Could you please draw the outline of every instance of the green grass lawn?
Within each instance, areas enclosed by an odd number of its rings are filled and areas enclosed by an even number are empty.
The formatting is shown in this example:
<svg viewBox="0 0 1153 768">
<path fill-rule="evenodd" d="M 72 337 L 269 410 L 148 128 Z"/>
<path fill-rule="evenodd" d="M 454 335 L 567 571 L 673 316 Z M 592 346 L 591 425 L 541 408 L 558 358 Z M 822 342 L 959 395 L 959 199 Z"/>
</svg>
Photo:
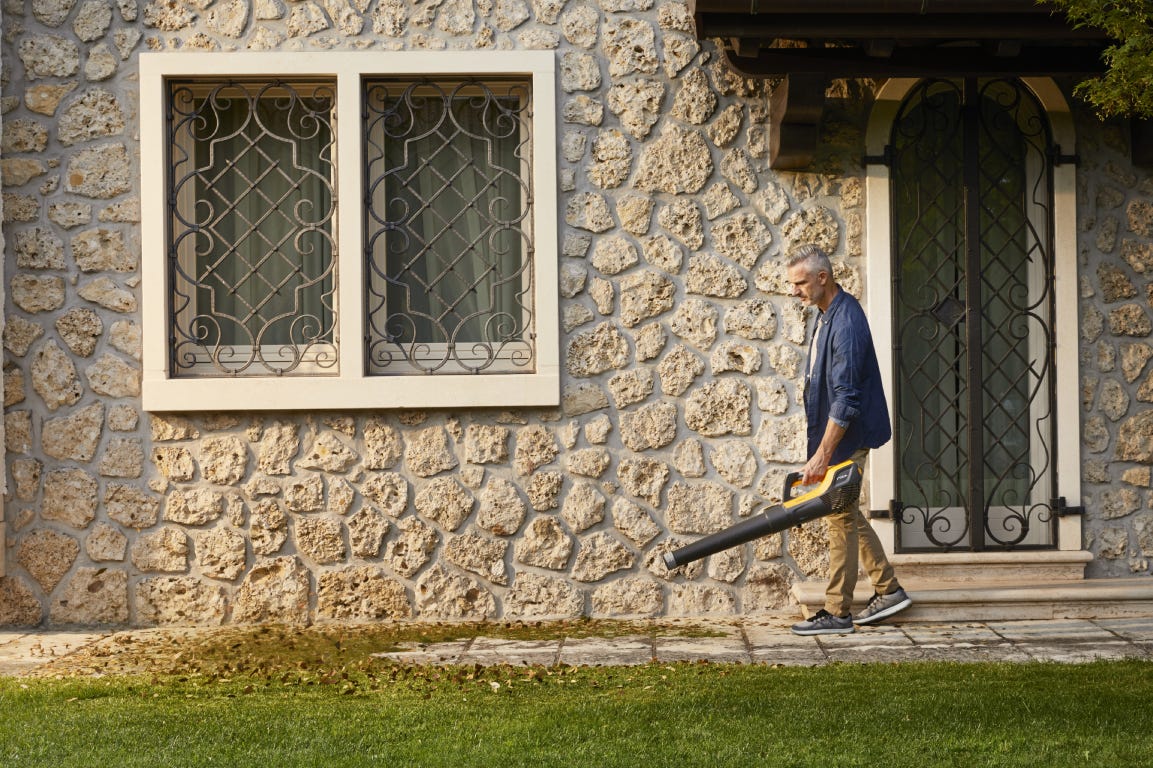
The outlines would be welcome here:
<svg viewBox="0 0 1153 768">
<path fill-rule="evenodd" d="M 670 766 L 959 766 L 1149 766 L 1153 758 L 1153 662 L 1123 661 L 1082 664 L 966 664 L 928 663 L 837 665 L 808 669 L 692 664 L 615 668 L 416 668 L 373 662 L 340 669 L 279 669 L 272 672 L 57 679 L 0 679 L 0 767 L 31 766 L 362 766 Z"/>
</svg>

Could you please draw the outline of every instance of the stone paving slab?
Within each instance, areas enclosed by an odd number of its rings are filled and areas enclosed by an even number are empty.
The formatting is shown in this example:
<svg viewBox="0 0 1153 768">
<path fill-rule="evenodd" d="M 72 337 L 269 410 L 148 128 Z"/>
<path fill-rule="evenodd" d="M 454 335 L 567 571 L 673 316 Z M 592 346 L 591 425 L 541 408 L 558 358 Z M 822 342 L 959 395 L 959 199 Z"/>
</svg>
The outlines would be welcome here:
<svg viewBox="0 0 1153 768">
<path fill-rule="evenodd" d="M 464 652 L 460 658 L 460 663 L 467 665 L 479 664 L 486 666 L 498 664 L 509 664 L 517 666 L 527 666 L 534 665 L 551 666 L 557 663 L 561 644 L 561 640 L 541 641 L 513 640 L 478 637 Z"/>
<path fill-rule="evenodd" d="M 881 625 L 874 627 L 863 627 L 852 633 L 841 635 L 819 635 L 815 637 L 827 650 L 836 649 L 851 649 L 888 648 L 913 647 L 914 643 L 912 639 L 898 627 Z"/>
<path fill-rule="evenodd" d="M 64 656 L 105 637 L 108 633 L 78 632 L 46 632 L 0 632 L 0 675 L 18 675 L 25 674 L 53 660 Z"/>
<path fill-rule="evenodd" d="M 655 658 L 652 639 L 646 636 L 625 636 L 610 638 L 590 637 L 566 639 L 561 647 L 559 663 L 572 666 L 630 666 L 649 663 Z"/>
<path fill-rule="evenodd" d="M 820 666 L 828 663 L 829 657 L 814 643 L 811 648 L 803 648 L 789 647 L 752 649 L 749 654 L 753 663 L 785 667 L 807 667 Z"/>
<path fill-rule="evenodd" d="M 920 624 L 902 624 L 901 629 L 921 652 L 924 661 L 945 661 L 959 663 L 1000 662 L 1028 662 L 1034 658 L 986 624 L 971 623 Z"/>
<path fill-rule="evenodd" d="M 921 661 L 925 660 L 925 650 L 911 645 L 905 646 L 890 646 L 884 645 L 862 646 L 844 646 L 825 649 L 829 661 L 834 662 L 859 664 L 864 663 L 884 663 L 888 664 L 904 662 Z"/>
<path fill-rule="evenodd" d="M 965 624 L 927 624 L 923 625 L 905 624 L 901 626 L 902 631 L 915 644 L 922 646 L 930 645 L 943 647 L 966 644 L 971 645 L 1000 644 L 1006 642 L 1005 638 L 986 625 L 969 623 Z"/>
<path fill-rule="evenodd" d="M 854 633 L 843 635 L 821 635 L 816 638 L 830 661 L 846 663 L 863 663 L 874 662 L 891 663 L 924 660 L 924 653 L 899 626 L 878 625 L 860 628 Z"/>
<path fill-rule="evenodd" d="M 444 665 L 457 664 L 473 640 L 456 641 L 422 645 L 413 649 L 372 654 L 375 657 L 388 659 L 402 663 L 418 665 Z"/>
<path fill-rule="evenodd" d="M 744 626 L 744 632 L 748 647 L 751 662 L 779 666 L 816 666 L 828 663 L 828 657 L 822 648 L 813 638 L 794 635 L 788 628 L 788 624 L 775 625 L 753 624 Z"/>
<path fill-rule="evenodd" d="M 1106 630 L 1131 641 L 1146 642 L 1153 642 L 1153 617 L 1134 617 L 1132 618 L 1122 618 L 1095 620 L 1095 624 Z"/>
<path fill-rule="evenodd" d="M 1054 620 L 1032 620 L 1008 622 L 988 622 L 989 628 L 1011 641 L 1026 642 L 1042 638 L 1053 640 L 1072 641 L 1076 640 L 1105 641 L 1115 639 L 1112 633 L 1089 620 L 1079 619 L 1058 619 Z"/>
<path fill-rule="evenodd" d="M 1009 643 L 961 643 L 942 645 L 931 644 L 919 646 L 923 661 L 962 663 L 991 663 L 995 662 L 1014 663 L 1024 663 L 1034 660 L 1029 654 Z"/>
<path fill-rule="evenodd" d="M 1082 663 L 1096 660 L 1138 658 L 1147 658 L 1145 652 L 1137 646 L 1126 641 L 1106 641 L 1104 642 L 1055 642 L 1023 643 L 1017 646 L 1022 651 L 1030 656 L 1032 660 L 1065 663 Z"/>
<path fill-rule="evenodd" d="M 815 641 L 812 637 L 805 637 L 796 635 L 791 632 L 788 625 L 767 625 L 758 624 L 744 626 L 744 634 L 751 649 L 755 650 L 767 648 L 812 648 L 817 647 Z"/>
<path fill-rule="evenodd" d="M 720 638 L 672 637 L 658 637 L 655 641 L 655 656 L 658 661 L 665 662 L 692 661 L 706 661 L 716 663 L 749 663 L 751 659 L 749 651 L 742 636 L 733 636 Z"/>
</svg>

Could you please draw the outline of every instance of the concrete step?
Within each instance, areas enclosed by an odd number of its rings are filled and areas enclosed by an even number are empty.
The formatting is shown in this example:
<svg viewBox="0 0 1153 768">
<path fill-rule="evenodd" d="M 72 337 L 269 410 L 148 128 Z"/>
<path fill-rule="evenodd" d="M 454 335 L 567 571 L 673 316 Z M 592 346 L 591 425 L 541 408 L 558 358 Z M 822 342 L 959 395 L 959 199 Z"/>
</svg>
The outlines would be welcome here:
<svg viewBox="0 0 1153 768">
<path fill-rule="evenodd" d="M 935 621 L 948 622 L 1075 618 L 1086 619 L 1153 615 L 1153 577 L 1070 581 L 1069 580 L 1026 583 L 995 581 L 959 583 L 903 579 L 902 584 L 915 603 L 900 615 L 900 621 Z M 825 583 L 821 580 L 796 583 L 792 590 L 805 617 L 811 615 L 824 606 Z M 873 594 L 866 578 L 863 587 L 859 584 L 855 594 L 854 612 L 858 611 Z"/>
<path fill-rule="evenodd" d="M 890 559 L 902 584 L 916 580 L 963 583 L 997 581 L 1031 583 L 1083 579 L 1085 567 L 1093 558 L 1092 553 L 1084 550 L 1043 550 L 1037 551 L 987 552 L 909 553 L 889 555 Z"/>
</svg>

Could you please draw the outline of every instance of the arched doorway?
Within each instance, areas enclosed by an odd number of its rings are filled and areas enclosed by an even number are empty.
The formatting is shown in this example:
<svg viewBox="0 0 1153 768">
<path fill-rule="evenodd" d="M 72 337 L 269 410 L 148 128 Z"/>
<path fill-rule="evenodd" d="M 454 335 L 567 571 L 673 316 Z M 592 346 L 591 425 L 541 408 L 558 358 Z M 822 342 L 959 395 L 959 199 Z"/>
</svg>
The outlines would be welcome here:
<svg viewBox="0 0 1153 768">
<path fill-rule="evenodd" d="M 878 336 L 887 336 L 894 439 L 873 470 L 873 507 L 888 501 L 894 549 L 903 552 L 1080 547 L 1061 532 L 1064 497 L 1080 498 L 1060 468 L 1068 466 L 1066 452 L 1078 454 L 1075 388 L 1070 421 L 1068 379 L 1076 386 L 1076 335 L 1056 310 L 1068 297 L 1060 291 L 1075 281 L 1072 170 L 1045 102 L 1028 83 L 1014 78 L 968 78 L 889 82 L 883 90 L 870 126 L 869 239 L 870 313 L 884 305 L 888 321 Z M 1072 368 L 1061 366 L 1072 353 Z"/>
</svg>

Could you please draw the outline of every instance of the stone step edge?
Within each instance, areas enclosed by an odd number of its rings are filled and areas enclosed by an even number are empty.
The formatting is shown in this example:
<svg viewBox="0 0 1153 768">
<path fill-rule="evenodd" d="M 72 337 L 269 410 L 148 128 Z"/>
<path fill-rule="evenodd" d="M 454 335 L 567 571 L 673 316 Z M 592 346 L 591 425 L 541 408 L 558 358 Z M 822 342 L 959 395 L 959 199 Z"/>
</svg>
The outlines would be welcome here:
<svg viewBox="0 0 1153 768">
<path fill-rule="evenodd" d="M 993 565 L 1057 565 L 1086 564 L 1093 560 L 1093 553 L 1085 550 L 1026 550 L 1020 551 L 985 552 L 961 552 L 903 553 L 889 554 L 888 558 L 895 567 L 905 566 L 966 565 L 980 566 Z"/>
</svg>

